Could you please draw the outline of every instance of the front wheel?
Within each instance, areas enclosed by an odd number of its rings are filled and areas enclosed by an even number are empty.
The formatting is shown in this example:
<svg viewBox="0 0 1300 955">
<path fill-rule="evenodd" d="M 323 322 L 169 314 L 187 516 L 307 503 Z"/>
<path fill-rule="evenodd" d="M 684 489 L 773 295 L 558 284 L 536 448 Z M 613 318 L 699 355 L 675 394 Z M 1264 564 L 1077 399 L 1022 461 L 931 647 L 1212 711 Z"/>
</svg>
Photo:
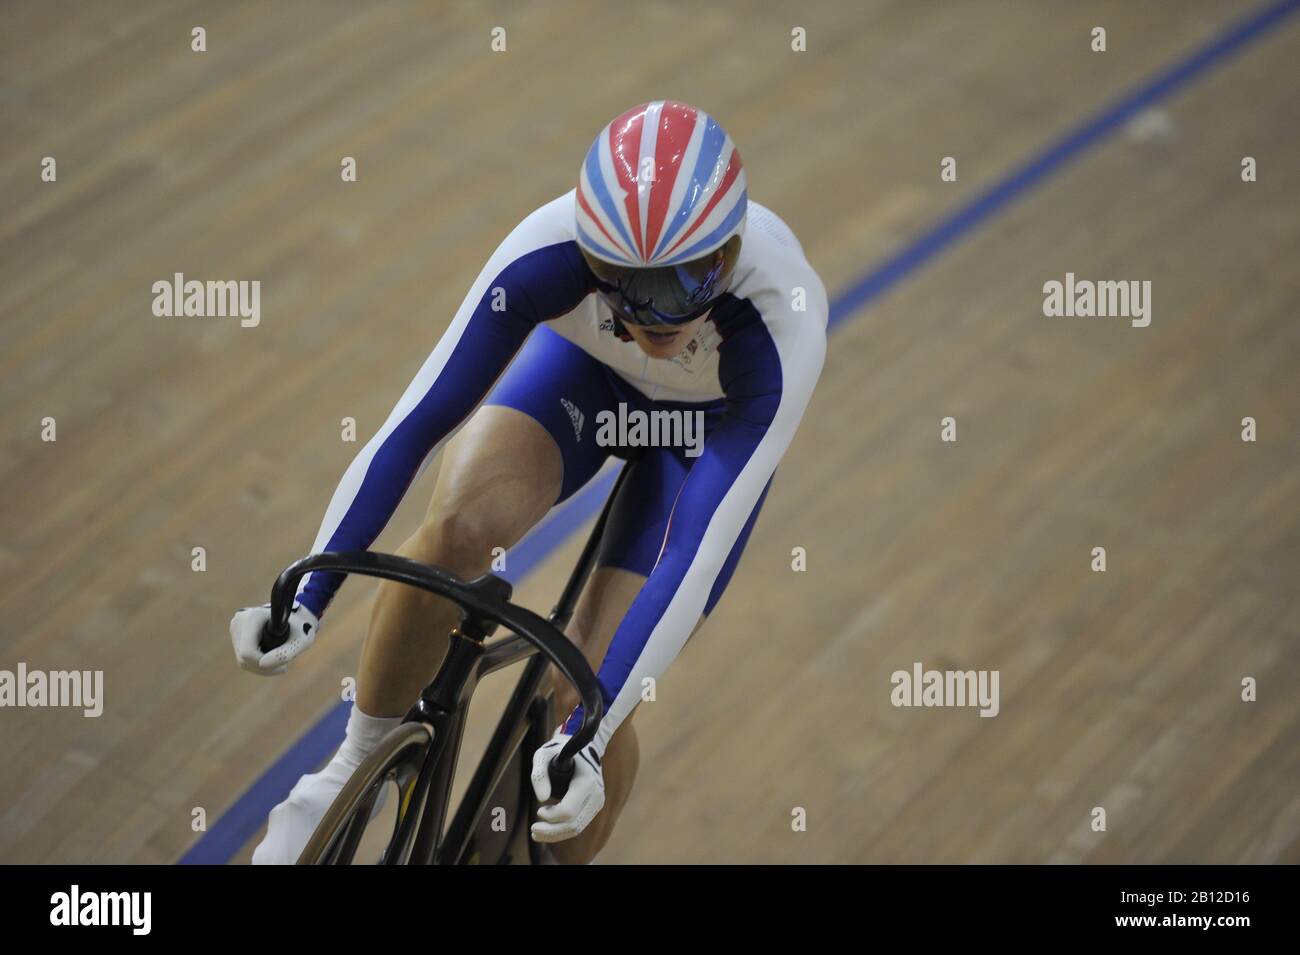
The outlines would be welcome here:
<svg viewBox="0 0 1300 955">
<path fill-rule="evenodd" d="M 298 865 L 351 865 L 370 817 L 372 808 L 383 786 L 392 781 L 398 785 L 399 801 L 393 839 L 396 840 L 421 768 L 433 739 L 432 728 L 421 722 L 408 722 L 395 727 L 362 762 L 326 812 L 298 859 Z M 404 847 L 394 846 L 391 841 L 387 853 L 402 852 Z"/>
<path fill-rule="evenodd" d="M 529 709 L 526 730 L 505 764 L 486 805 L 486 810 L 477 821 L 472 836 L 458 859 L 458 864 L 503 865 L 540 864 L 546 859 L 545 848 L 531 841 L 530 828 L 539 806 L 531 782 L 533 755 L 549 738 L 552 715 L 552 697 L 548 694 L 534 699 Z"/>
</svg>

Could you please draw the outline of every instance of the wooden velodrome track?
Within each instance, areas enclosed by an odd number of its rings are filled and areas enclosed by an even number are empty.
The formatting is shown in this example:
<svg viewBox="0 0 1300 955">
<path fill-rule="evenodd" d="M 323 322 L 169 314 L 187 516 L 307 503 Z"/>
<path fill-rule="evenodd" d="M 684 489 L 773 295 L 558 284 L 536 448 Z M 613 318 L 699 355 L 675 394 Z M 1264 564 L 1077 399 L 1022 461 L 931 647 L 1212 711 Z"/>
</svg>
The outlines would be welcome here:
<svg viewBox="0 0 1300 955">
<path fill-rule="evenodd" d="M 199 843 L 210 859 L 245 860 L 259 833 L 220 821 L 287 782 L 261 779 L 331 709 L 355 667 L 374 586 L 358 580 L 342 589 L 315 648 L 276 681 L 237 670 L 225 628 L 234 608 L 264 601 L 275 572 L 308 549 L 330 492 L 359 445 L 340 441 L 340 419 L 354 417 L 363 443 L 388 413 L 493 247 L 526 212 L 569 188 L 591 136 L 616 111 L 651 97 L 694 101 L 724 121 L 746 157 L 752 195 L 790 222 L 839 305 L 825 375 L 728 595 L 638 717 L 643 770 L 606 862 L 1300 862 L 1300 468 L 1297 463 L 1300 363 L 1300 15 L 1270 21 L 1068 150 L 1070 160 L 1015 178 L 1025 162 L 1264 8 L 1240 3 L 879 2 L 831 4 L 6 3 L 0 10 L 0 500 L 0 667 L 103 670 L 103 717 L 62 709 L 0 709 L 0 862 L 174 862 Z M 1000 714 L 892 707 L 890 674 L 913 665 L 1001 672 Z M 1041 284 L 1065 275 L 1153 282 L 1153 322 L 1043 317 Z M 173 276 L 262 281 L 262 323 L 153 317 L 151 285 Z M 996 182 L 1019 183 L 936 249 L 861 280 Z M 577 550 L 576 536 L 553 552 L 517 591 L 525 603 L 546 610 Z M 393 549 L 424 512 L 434 474 L 415 486 L 375 549 Z M 340 182 L 341 157 L 357 157 L 359 182 Z M 957 418 L 957 443 L 939 441 L 940 418 Z M 957 182 L 940 181 L 941 157 L 958 158 Z M 806 27 L 808 52 L 790 51 L 791 27 Z M 1241 182 L 1241 157 L 1256 157 L 1258 182 Z M 207 53 L 189 51 L 192 27 L 207 29 Z M 57 183 L 39 180 L 43 156 L 57 159 Z M 1108 51 L 1091 52 L 1089 31 L 1106 27 Z M 1094 546 L 1107 547 L 1107 572 L 1089 570 Z M 1240 440 L 1242 417 L 1258 420 L 1258 441 Z M 793 547 L 807 548 L 807 572 L 791 571 Z M 1258 702 L 1240 700 L 1244 677 L 1258 681 Z M 494 26 L 506 28 L 506 52 L 489 49 Z M 57 442 L 40 440 L 45 417 L 57 420 Z M 1107 809 L 1106 832 L 1089 826 L 1095 806 Z M 207 571 L 192 571 L 192 548 L 206 549 Z M 192 831 L 196 807 L 212 832 Z"/>
</svg>

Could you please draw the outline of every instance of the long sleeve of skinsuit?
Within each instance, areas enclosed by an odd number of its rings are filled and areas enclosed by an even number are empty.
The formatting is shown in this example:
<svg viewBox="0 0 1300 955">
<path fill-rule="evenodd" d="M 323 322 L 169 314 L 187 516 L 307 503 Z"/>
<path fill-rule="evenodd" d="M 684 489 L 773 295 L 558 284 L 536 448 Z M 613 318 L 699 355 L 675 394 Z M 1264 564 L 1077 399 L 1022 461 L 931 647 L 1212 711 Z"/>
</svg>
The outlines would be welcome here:
<svg viewBox="0 0 1300 955">
<path fill-rule="evenodd" d="M 826 312 L 824 292 L 813 274 L 807 284 L 815 290 L 809 311 L 793 314 L 777 295 L 756 296 L 756 300 L 733 300 L 714 311 L 724 341 L 720 349 L 719 380 L 727 400 L 723 419 L 705 442 L 703 453 L 691 467 L 674 506 L 660 557 L 616 632 L 598 675 L 606 710 L 594 742 L 602 755 L 614 732 L 641 700 L 645 680 L 659 681 L 717 597 L 717 580 L 737 546 L 802 418 L 824 363 Z M 582 715 L 580 706 L 566 723 L 566 731 L 575 733 Z"/>
<path fill-rule="evenodd" d="M 591 275 L 571 237 L 556 229 L 546 206 L 526 218 L 494 253 L 465 298 L 454 319 L 384 423 L 348 467 L 332 497 L 311 552 L 365 550 L 380 535 L 408 489 L 434 455 L 478 406 L 536 325 L 572 310 L 591 290 Z M 319 617 L 324 613 L 345 575 L 313 572 L 301 582 L 297 599 Z"/>
</svg>

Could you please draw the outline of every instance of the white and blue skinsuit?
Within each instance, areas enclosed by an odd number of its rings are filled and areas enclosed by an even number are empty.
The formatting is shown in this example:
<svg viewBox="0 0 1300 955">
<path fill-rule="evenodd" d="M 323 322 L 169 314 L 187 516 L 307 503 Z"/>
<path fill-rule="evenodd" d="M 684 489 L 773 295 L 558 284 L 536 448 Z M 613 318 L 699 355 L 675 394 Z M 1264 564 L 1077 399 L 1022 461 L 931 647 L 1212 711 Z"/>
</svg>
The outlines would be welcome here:
<svg viewBox="0 0 1300 955">
<path fill-rule="evenodd" d="M 703 410 L 707 428 L 702 453 L 690 458 L 681 447 L 651 447 L 638 452 L 601 546 L 598 565 L 623 568 L 648 577 L 614 636 L 598 675 L 607 710 L 596 739 L 601 750 L 637 704 L 645 678 L 658 680 L 721 595 L 742 552 L 773 475 L 804 414 L 824 362 L 828 311 L 825 289 L 789 228 L 774 214 L 750 200 L 741 253 L 729 286 L 687 347 L 673 359 L 652 359 L 619 330 L 576 243 L 573 191 L 541 207 L 522 221 L 495 251 L 468 293 L 450 325 L 383 425 L 347 468 L 326 512 L 312 552 L 366 550 L 381 532 L 409 487 L 436 453 L 481 403 L 510 406 L 537 420 L 553 437 L 563 456 L 564 476 L 557 504 L 582 487 L 616 449 L 596 444 L 596 416 L 603 410 Z M 301 583 L 298 600 L 321 617 L 343 576 L 314 572 Z"/>
</svg>

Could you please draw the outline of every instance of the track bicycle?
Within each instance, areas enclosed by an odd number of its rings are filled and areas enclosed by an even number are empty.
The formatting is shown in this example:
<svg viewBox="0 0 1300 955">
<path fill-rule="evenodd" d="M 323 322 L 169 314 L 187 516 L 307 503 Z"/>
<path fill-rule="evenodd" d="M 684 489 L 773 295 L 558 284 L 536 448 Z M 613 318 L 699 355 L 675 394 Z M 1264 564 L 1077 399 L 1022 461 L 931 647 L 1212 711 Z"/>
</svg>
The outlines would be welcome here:
<svg viewBox="0 0 1300 955">
<path fill-rule="evenodd" d="M 369 552 L 321 553 L 297 561 L 281 573 L 271 593 L 271 618 L 260 642 L 264 653 L 284 643 L 299 579 L 311 572 L 360 574 L 405 583 L 446 598 L 460 609 L 460 621 L 451 631 L 448 651 L 437 673 L 406 716 L 362 762 L 323 817 L 298 859 L 300 865 L 352 865 L 382 789 L 395 783 L 399 800 L 393 828 L 379 862 L 386 865 L 544 863 L 548 853 L 527 835 L 538 805 L 531 783 L 532 754 L 549 740 L 558 721 L 547 669 L 551 664 L 576 690 L 583 706 L 583 723 L 550 764 L 553 799 L 562 798 L 574 773 L 573 756 L 593 738 L 604 710 L 599 685 L 581 651 L 563 634 L 592 569 L 610 511 L 631 467 L 625 464 L 549 619 L 509 602 L 512 584 L 490 573 L 467 582 L 441 569 L 403 557 Z M 527 659 L 487 746 L 449 823 L 446 817 L 470 700 L 482 677 Z M 502 832 L 487 819 L 504 807 L 508 824 Z M 500 624 L 510 635 L 488 641 Z"/>
</svg>

